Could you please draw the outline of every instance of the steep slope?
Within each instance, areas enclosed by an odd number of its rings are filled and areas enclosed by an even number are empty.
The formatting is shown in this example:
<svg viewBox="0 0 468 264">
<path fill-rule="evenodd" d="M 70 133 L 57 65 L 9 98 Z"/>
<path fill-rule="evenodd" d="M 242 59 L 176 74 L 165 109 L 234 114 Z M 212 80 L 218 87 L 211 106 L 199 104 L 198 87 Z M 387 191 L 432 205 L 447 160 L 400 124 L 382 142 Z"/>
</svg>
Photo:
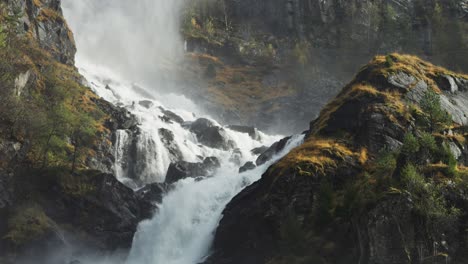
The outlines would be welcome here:
<svg viewBox="0 0 468 264">
<path fill-rule="evenodd" d="M 73 39 L 73 35 L 67 26 L 58 0 L 44 1 L 29 0 L 7 1 L 2 0 L 0 4 L 0 246 L 0 262 L 20 263 L 19 257 L 26 253 L 40 263 L 42 255 L 51 249 L 56 250 L 79 241 L 90 247 L 106 250 L 129 247 L 140 219 L 151 216 L 153 208 L 151 204 L 139 200 L 134 192 L 109 175 L 113 170 L 115 135 L 116 129 L 136 129 L 136 120 L 125 110 L 114 106 L 98 97 L 87 87 L 83 85 L 84 80 L 73 65 L 76 48 Z"/>
<path fill-rule="evenodd" d="M 358 65 L 362 65 L 376 55 L 397 52 L 414 54 L 453 70 L 467 72 L 468 68 L 465 57 L 468 53 L 466 0 L 445 1 L 401 0 L 352 1 L 322 0 L 259 0 L 236 1 L 232 0 L 216 1 L 204 0 L 192 3 L 187 9 L 183 26 L 187 50 L 194 53 L 187 56 L 193 67 L 187 74 L 192 81 L 198 78 L 205 80 L 196 89 L 192 83 L 184 93 L 192 94 L 220 113 L 220 117 L 233 122 L 253 124 L 263 129 L 268 128 L 285 133 L 296 133 L 303 130 L 310 117 L 316 116 L 328 100 L 334 97 L 358 69 Z M 271 119 L 281 120 L 281 124 L 272 124 Z"/>
<path fill-rule="evenodd" d="M 375 57 L 322 111 L 318 118 L 312 122 L 305 142 L 269 169 L 258 182 L 249 187 L 232 200 L 225 210 L 216 235 L 213 254 L 207 263 L 380 263 L 465 263 L 467 250 L 468 185 L 466 132 L 468 123 L 468 76 L 453 73 L 412 56 L 394 54 Z"/>
</svg>

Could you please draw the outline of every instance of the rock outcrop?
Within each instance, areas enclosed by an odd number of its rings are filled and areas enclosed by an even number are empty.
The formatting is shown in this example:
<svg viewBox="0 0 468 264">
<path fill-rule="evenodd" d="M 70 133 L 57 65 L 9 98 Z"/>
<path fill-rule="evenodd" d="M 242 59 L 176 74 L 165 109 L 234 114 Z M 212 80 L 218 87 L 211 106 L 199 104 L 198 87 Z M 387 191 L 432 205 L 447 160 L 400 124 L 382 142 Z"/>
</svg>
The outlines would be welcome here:
<svg viewBox="0 0 468 264">
<path fill-rule="evenodd" d="M 184 30 L 189 56 L 193 60 L 196 76 L 202 75 L 208 67 L 216 68 L 216 76 L 207 79 L 208 85 L 202 84 L 195 90 L 192 84 L 185 93 L 203 101 L 212 113 L 217 113 L 217 120 L 224 120 L 228 123 L 252 124 L 264 131 L 287 133 L 296 133 L 305 129 L 303 125 L 318 114 L 328 100 L 333 98 L 358 69 L 357 66 L 365 63 L 375 55 L 393 52 L 412 53 L 456 71 L 468 72 L 468 65 L 464 58 L 468 56 L 468 46 L 464 36 L 468 25 L 465 1 L 459 1 L 385 0 L 348 0 L 248 0 L 244 1 L 227 0 L 211 2 L 210 6 L 203 2 L 198 9 L 188 11 Z M 214 31 L 206 31 L 208 21 L 212 22 L 209 26 L 214 27 Z M 269 120 L 281 120 L 277 125 Z"/>
<path fill-rule="evenodd" d="M 180 180 L 187 178 L 193 178 L 211 176 L 220 166 L 220 164 L 216 157 L 207 157 L 201 162 L 197 163 L 193 163 L 184 161 L 180 161 L 176 163 L 171 163 L 168 169 L 166 176 L 165 183 L 170 184 L 174 183 Z"/>
<path fill-rule="evenodd" d="M 76 49 L 73 34 L 69 28 L 63 15 L 61 5 L 61 0 L 43 0 L 39 1 L 27 0 L 8 0 L 8 8 L 10 8 L 12 12 L 19 11 L 21 15 L 19 29 L 22 34 L 28 35 L 37 40 L 40 46 L 52 54 L 53 57 L 60 62 L 69 65 L 74 66 L 74 64 Z"/>
<path fill-rule="evenodd" d="M 466 263 L 468 205 L 466 161 L 459 156 L 458 162 L 447 145 L 454 144 L 460 149 L 466 149 L 466 123 L 462 117 L 467 114 L 466 91 L 454 89 L 454 84 L 466 83 L 468 76 L 453 73 L 411 56 L 393 54 L 377 57 L 361 70 L 353 81 L 344 88 L 339 95 L 326 106 L 317 119 L 312 122 L 304 143 L 268 169 L 259 181 L 246 188 L 227 205 L 215 237 L 213 254 L 206 263 L 226 264 L 231 263 L 360 263 L 377 264 L 412 263 Z M 431 122 L 429 113 L 440 115 L 438 122 Z M 441 126 L 439 122 L 446 122 L 447 126 Z M 440 77 L 448 80 L 440 83 Z"/>
<path fill-rule="evenodd" d="M 22 255 L 37 258 L 38 264 L 42 261 L 39 256 L 63 247 L 67 248 L 73 244 L 88 245 L 104 252 L 129 248 L 138 223 L 143 219 L 150 217 L 155 209 L 152 203 L 153 197 L 138 194 L 118 181 L 113 175 L 118 131 L 127 131 L 136 137 L 139 133 L 136 118 L 127 111 L 98 98 L 91 90 L 83 85 L 83 78 L 74 66 L 75 46 L 72 34 L 63 17 L 60 0 L 8 0 L 1 3 L 1 22 L 7 13 L 13 24 L 18 25 L 16 36 L 7 35 L 9 44 L 0 50 L 0 72 L 2 79 L 0 92 L 2 101 L 0 124 L 0 249 L 0 262 L 17 263 Z"/>
<path fill-rule="evenodd" d="M 190 131 L 196 135 L 199 142 L 209 147 L 220 149 L 227 150 L 235 148 L 235 144 L 232 140 L 231 141 L 223 128 L 218 126 L 213 122 L 209 120 L 204 118 L 200 118 L 193 122 L 190 126 Z"/>
</svg>

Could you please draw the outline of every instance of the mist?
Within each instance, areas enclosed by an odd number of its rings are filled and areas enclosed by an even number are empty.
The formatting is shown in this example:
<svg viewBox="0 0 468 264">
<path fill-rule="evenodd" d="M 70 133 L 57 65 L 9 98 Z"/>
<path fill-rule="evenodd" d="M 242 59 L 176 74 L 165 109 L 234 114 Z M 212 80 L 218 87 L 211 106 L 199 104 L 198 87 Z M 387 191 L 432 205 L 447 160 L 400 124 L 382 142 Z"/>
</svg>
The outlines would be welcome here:
<svg viewBox="0 0 468 264">
<path fill-rule="evenodd" d="M 174 79 L 169 69 L 183 59 L 184 47 L 179 31 L 180 15 L 185 0 L 140 0 L 136 1 L 116 0 L 82 0 L 78 1 L 72 0 L 64 0 L 62 5 L 65 16 L 74 34 L 78 50 L 76 61 L 78 67 L 91 63 L 109 68 L 125 79 L 149 86 L 167 90 L 169 80 Z"/>
</svg>

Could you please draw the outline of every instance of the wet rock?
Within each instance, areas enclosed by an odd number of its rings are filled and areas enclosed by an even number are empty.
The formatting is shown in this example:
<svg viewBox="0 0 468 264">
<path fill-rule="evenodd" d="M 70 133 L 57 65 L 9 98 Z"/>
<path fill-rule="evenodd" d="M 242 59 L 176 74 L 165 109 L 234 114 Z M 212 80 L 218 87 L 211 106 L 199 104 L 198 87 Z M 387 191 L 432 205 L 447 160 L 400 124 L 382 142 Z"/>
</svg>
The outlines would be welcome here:
<svg viewBox="0 0 468 264">
<path fill-rule="evenodd" d="M 266 146 L 262 146 L 262 147 L 255 148 L 251 150 L 251 153 L 254 155 L 260 155 L 269 149 L 270 148 Z"/>
<path fill-rule="evenodd" d="M 160 109 L 163 113 L 165 118 L 170 121 L 172 121 L 177 123 L 182 124 L 184 123 L 184 119 L 178 115 L 171 111 L 167 110 L 162 107 L 160 107 Z"/>
<path fill-rule="evenodd" d="M 106 120 L 105 124 L 109 129 L 113 131 L 121 129 L 125 130 L 126 129 L 136 129 L 138 122 L 137 118 L 127 110 L 121 107 L 117 107 L 106 101 L 100 98 L 91 98 L 101 110 L 109 115 L 109 119 Z"/>
<path fill-rule="evenodd" d="M 236 164 L 238 166 L 240 166 L 241 165 L 242 153 L 240 149 L 238 148 L 235 148 L 231 154 L 231 157 L 229 159 L 230 162 Z"/>
<path fill-rule="evenodd" d="M 272 159 L 276 154 L 283 150 L 287 143 L 291 138 L 292 137 L 286 137 L 277 142 L 276 142 L 265 151 L 258 157 L 256 161 L 256 165 L 259 166 L 264 164 L 268 161 Z"/>
<path fill-rule="evenodd" d="M 182 153 L 177 145 L 174 140 L 174 136 L 173 132 L 169 130 L 164 128 L 160 128 L 158 131 L 160 137 L 162 142 L 165 146 L 166 148 L 169 152 L 171 160 L 174 161 L 181 160 L 183 156 Z"/>
<path fill-rule="evenodd" d="M 171 163 L 167 171 L 165 183 L 170 184 L 174 183 L 182 179 L 189 178 L 193 178 L 211 176 L 214 172 L 214 171 L 220 167 L 220 164 L 217 158 L 213 157 L 207 157 L 203 162 L 199 163 L 193 163 L 184 161 L 180 161 L 175 163 Z"/>
<path fill-rule="evenodd" d="M 155 206 L 147 201 L 140 199 L 133 190 L 120 183 L 112 174 L 103 174 L 97 171 L 85 171 L 71 176 L 61 176 L 47 173 L 40 175 L 43 179 L 47 179 L 47 184 L 34 183 L 34 192 L 42 197 L 36 201 L 43 210 L 45 215 L 54 223 L 51 227 L 64 227 L 66 230 L 57 230 L 52 233 L 59 234 L 63 233 L 67 240 L 78 241 L 92 248 L 106 252 L 110 252 L 120 249 L 129 249 L 138 225 L 140 221 L 152 217 Z M 30 242 L 36 246 L 48 242 L 49 238 L 38 238 Z M 63 177 L 67 177 L 68 181 L 67 187 L 63 185 Z M 33 178 L 30 182 L 38 181 Z M 25 177 L 30 177 L 25 173 Z M 57 247 L 52 252 L 56 251 Z"/>
<path fill-rule="evenodd" d="M 235 131 L 243 133 L 247 133 L 251 138 L 255 140 L 259 140 L 260 136 L 257 129 L 255 127 L 236 125 L 230 125 L 226 127 L 228 128 Z"/>
<path fill-rule="evenodd" d="M 151 101 L 147 100 L 143 100 L 138 102 L 139 104 L 140 105 L 148 109 L 152 107 L 155 104 Z"/>
<path fill-rule="evenodd" d="M 256 168 L 256 166 L 253 162 L 249 161 L 250 162 L 245 163 L 243 166 L 239 168 L 239 173 L 242 173 L 247 171 L 252 170 Z"/>
<path fill-rule="evenodd" d="M 145 201 L 149 203 L 161 203 L 164 195 L 165 195 L 169 188 L 169 186 L 165 183 L 152 183 L 154 184 L 149 184 L 137 191 L 136 194 L 141 201 Z"/>
<path fill-rule="evenodd" d="M 229 150 L 230 149 L 235 148 L 235 142 L 229 139 L 224 129 L 220 127 L 215 125 L 211 120 L 203 118 L 198 119 L 190 125 L 190 131 L 194 133 L 200 143 L 209 147 L 225 150 Z"/>
</svg>

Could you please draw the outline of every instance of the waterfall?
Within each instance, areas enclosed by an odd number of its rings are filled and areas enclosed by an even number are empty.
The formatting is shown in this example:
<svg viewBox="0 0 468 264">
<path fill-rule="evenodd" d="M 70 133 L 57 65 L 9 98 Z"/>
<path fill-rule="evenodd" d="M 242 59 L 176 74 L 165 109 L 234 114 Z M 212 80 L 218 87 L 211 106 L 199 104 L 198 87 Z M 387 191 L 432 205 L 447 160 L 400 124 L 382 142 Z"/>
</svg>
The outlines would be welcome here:
<svg viewBox="0 0 468 264">
<path fill-rule="evenodd" d="M 184 0 L 140 0 L 136 1 L 118 0 L 63 0 L 64 13 L 76 36 L 78 51 L 77 66 L 91 88 L 101 97 L 117 106 L 124 107 L 139 120 L 138 131 L 119 130 L 116 135 L 114 172 L 118 180 L 135 189 L 154 182 L 164 182 L 167 170 L 172 162 L 183 161 L 197 163 L 209 157 L 215 157 L 221 166 L 214 174 L 204 178 L 188 178 L 178 181 L 158 206 L 159 210 L 152 219 L 141 223 L 135 236 L 127 264 L 195 264 L 208 255 L 215 231 L 227 203 L 245 187 L 259 179 L 271 164 L 303 141 L 303 135 L 293 136 L 283 151 L 265 164 L 253 170 L 239 174 L 239 165 L 257 158 L 252 149 L 270 145 L 282 137 L 259 133 L 255 138 L 246 133 L 237 132 L 216 122 L 193 102 L 183 96 L 166 93 L 174 84 L 167 79 L 166 63 L 181 63 L 184 47 L 179 35 L 179 16 Z M 229 146 L 218 148 L 207 146 L 190 126 L 200 117 L 206 118 L 210 124 L 220 130 Z"/>
<path fill-rule="evenodd" d="M 209 253 L 215 230 L 222 216 L 222 211 L 227 203 L 239 192 L 244 188 L 260 178 L 260 177 L 272 163 L 285 154 L 292 148 L 302 143 L 303 135 L 292 138 L 283 152 L 278 154 L 273 160 L 251 171 L 239 174 L 236 167 L 226 162 L 215 176 L 202 181 L 197 181 L 192 178 L 177 182 L 175 189 L 164 198 L 157 215 L 151 220 L 141 223 L 135 236 L 133 246 L 127 264 L 153 263 L 178 264 L 196 264 L 203 260 Z"/>
</svg>

